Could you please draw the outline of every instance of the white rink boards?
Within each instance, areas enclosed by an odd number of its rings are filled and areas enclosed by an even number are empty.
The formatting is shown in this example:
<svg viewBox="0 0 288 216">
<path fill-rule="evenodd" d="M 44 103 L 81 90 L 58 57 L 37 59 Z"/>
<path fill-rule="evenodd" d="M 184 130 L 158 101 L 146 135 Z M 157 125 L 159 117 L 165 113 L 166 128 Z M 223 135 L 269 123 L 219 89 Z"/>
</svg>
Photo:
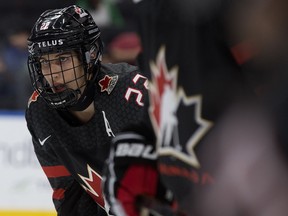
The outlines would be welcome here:
<svg viewBox="0 0 288 216">
<path fill-rule="evenodd" d="M 0 192 L 0 215 L 5 215 L 1 211 L 21 211 L 16 214 L 21 215 L 24 211 L 50 212 L 55 210 L 52 202 L 52 190 L 46 177 L 40 166 L 34 153 L 31 138 L 27 128 L 24 116 L 24 113 L 0 112 Z M 10 214 L 6 212 L 6 215 L 14 215 Z"/>
</svg>

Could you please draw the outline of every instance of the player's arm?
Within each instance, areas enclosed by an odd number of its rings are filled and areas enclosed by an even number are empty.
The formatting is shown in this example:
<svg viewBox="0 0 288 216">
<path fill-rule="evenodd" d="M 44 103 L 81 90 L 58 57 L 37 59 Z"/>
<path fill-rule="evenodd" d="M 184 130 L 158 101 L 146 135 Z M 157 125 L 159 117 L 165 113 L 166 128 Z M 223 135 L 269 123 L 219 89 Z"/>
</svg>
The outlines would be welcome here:
<svg viewBox="0 0 288 216">
<path fill-rule="evenodd" d="M 154 143 L 145 139 L 141 134 L 130 131 L 119 134 L 113 139 L 113 144 L 104 174 L 105 175 L 103 183 L 105 198 L 111 207 L 112 211 L 115 215 L 123 216 L 127 215 L 131 216 L 146 215 L 153 215 L 152 212 L 157 211 L 157 215 L 176 215 L 171 208 L 172 198 L 167 196 L 168 194 L 166 189 L 161 184 L 157 170 L 156 151 Z"/>
<path fill-rule="evenodd" d="M 110 156 L 107 162 L 104 172 L 104 179 L 103 183 L 104 193 L 106 199 L 110 205 L 113 213 L 117 215 L 125 215 L 134 216 L 139 215 L 144 211 L 170 209 L 170 200 L 165 196 L 167 191 L 162 185 L 157 170 L 157 155 L 155 141 L 155 137 L 150 120 L 148 112 L 148 106 L 149 102 L 148 93 L 148 79 L 137 69 L 130 73 L 126 73 L 125 77 L 119 80 L 119 86 L 117 90 L 120 98 L 125 98 L 125 100 L 121 100 L 120 108 L 117 114 L 120 120 L 119 125 L 121 133 L 116 134 L 116 136 L 112 141 Z M 161 215 L 170 215 L 166 213 Z"/>
</svg>

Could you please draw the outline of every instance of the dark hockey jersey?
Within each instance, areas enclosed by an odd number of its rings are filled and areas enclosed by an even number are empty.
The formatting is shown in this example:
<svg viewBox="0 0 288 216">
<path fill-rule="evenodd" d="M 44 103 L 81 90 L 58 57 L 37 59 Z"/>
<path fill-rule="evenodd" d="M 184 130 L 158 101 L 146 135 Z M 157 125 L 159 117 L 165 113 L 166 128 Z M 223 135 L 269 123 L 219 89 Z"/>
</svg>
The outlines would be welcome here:
<svg viewBox="0 0 288 216">
<path fill-rule="evenodd" d="M 142 121 L 149 119 L 144 105 L 147 101 L 147 80 L 144 76 L 140 74 L 137 68 L 124 63 L 122 64 L 102 64 L 100 72 L 97 76 L 95 100 L 94 100 L 96 111 L 92 119 L 87 123 L 82 125 L 72 124 L 63 119 L 63 114 L 56 110 L 49 108 L 39 95 L 35 91 L 30 99 L 26 114 L 27 125 L 32 137 L 36 155 L 53 189 L 53 199 L 58 215 L 70 216 L 74 215 L 83 216 L 107 215 L 109 208 L 105 203 L 102 195 L 101 186 L 101 177 L 104 161 L 108 156 L 111 138 L 115 136 L 118 132 L 134 125 L 146 124 Z"/>
<path fill-rule="evenodd" d="M 245 78 L 236 60 L 233 56 L 233 51 L 240 63 L 249 60 L 249 54 L 239 52 L 227 38 L 226 31 L 223 24 L 225 12 L 222 11 L 220 1 L 189 1 L 161 0 L 155 1 L 143 0 L 137 2 L 135 7 L 139 16 L 139 30 L 142 41 L 143 51 L 139 59 L 139 66 L 151 80 L 150 91 L 151 111 L 150 115 L 157 137 L 159 149 L 159 162 L 158 166 L 164 183 L 174 194 L 179 204 L 179 208 L 186 211 L 190 215 L 194 215 L 194 211 L 197 206 L 197 200 L 207 185 L 211 184 L 215 181 L 213 173 L 219 161 L 214 160 L 217 154 L 216 139 L 212 140 L 208 137 L 215 129 L 216 124 L 228 107 L 246 93 Z"/>
<path fill-rule="evenodd" d="M 181 214 L 194 216 L 207 215 L 218 215 L 231 208 L 236 214 L 245 214 L 251 210 L 246 198 L 251 196 L 249 195 L 239 202 L 243 187 L 253 193 L 252 187 L 265 191 L 268 187 L 259 189 L 256 181 L 251 184 L 249 177 L 252 168 L 253 176 L 258 178 L 258 165 L 261 164 L 264 171 L 268 161 L 262 158 L 258 147 L 264 143 L 262 139 L 268 141 L 267 147 L 273 149 L 275 144 L 271 139 L 274 135 L 272 130 L 268 129 L 272 125 L 264 107 L 260 107 L 252 90 L 256 90 L 257 79 L 262 77 L 264 67 L 268 72 L 263 63 L 259 77 L 252 73 L 257 71 L 255 66 L 252 62 L 255 55 L 255 47 L 246 41 L 241 41 L 241 36 L 231 37 L 232 32 L 226 28 L 228 22 L 231 26 L 231 19 L 226 19 L 225 15 L 232 15 L 227 10 L 226 6 L 235 1 L 217 0 L 203 0 L 199 1 L 187 0 L 176 1 L 172 0 L 135 0 L 135 14 L 139 15 L 139 32 L 141 37 L 143 51 L 139 58 L 139 65 L 142 72 L 150 78 L 150 116 L 157 139 L 158 160 L 157 161 L 162 183 L 171 190 L 178 203 L 178 210 L 177 215 Z M 153 185 L 153 178 L 147 179 L 148 183 L 144 181 L 134 181 L 128 174 L 123 178 L 119 177 L 120 184 L 114 179 L 119 169 L 107 174 L 106 188 L 114 184 L 119 191 L 127 185 L 134 185 L 138 183 L 139 188 L 149 184 Z M 128 215 L 139 215 L 139 212 L 131 211 L 132 201 L 136 193 L 128 193 L 122 196 L 111 190 L 105 190 L 108 194 L 117 195 L 109 201 L 114 209 L 119 209 L 118 201 L 122 202 L 125 211 L 134 213 Z M 137 144 L 134 139 L 128 140 L 127 137 L 118 136 L 115 140 L 116 145 L 121 146 L 128 143 Z M 121 155 L 121 159 L 131 168 L 136 164 L 137 158 L 131 163 Z M 162 205 L 157 206 L 148 206 L 152 211 L 161 209 Z M 119 157 L 116 148 L 114 156 L 115 165 Z M 212 191 L 219 186 L 219 181 L 222 188 L 216 193 Z M 232 182 L 232 188 L 227 189 L 225 183 Z M 174 216 L 175 210 L 169 206 Z M 159 211 L 163 215 L 172 215 Z M 222 199 L 225 193 L 227 199 Z M 227 209 L 222 209 L 220 203 Z M 234 188 L 239 189 L 235 194 Z M 210 213 L 205 214 L 208 208 Z M 234 30 L 238 27 L 233 25 Z M 270 156 L 275 157 L 273 152 Z M 264 174 L 270 176 L 269 172 Z"/>
</svg>

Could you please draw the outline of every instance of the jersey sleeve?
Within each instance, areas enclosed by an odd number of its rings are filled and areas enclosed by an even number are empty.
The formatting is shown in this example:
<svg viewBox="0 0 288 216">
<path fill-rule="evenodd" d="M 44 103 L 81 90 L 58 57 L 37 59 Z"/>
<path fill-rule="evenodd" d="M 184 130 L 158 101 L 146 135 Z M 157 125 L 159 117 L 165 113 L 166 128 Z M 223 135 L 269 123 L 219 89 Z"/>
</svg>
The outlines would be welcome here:
<svg viewBox="0 0 288 216">
<path fill-rule="evenodd" d="M 124 81 L 124 86 L 121 90 L 120 93 L 123 100 L 123 107 L 120 114 L 123 121 L 124 127 L 119 131 L 134 131 L 139 132 L 142 134 L 147 131 L 145 134 L 146 139 L 152 140 L 154 139 L 154 135 L 151 124 L 148 111 L 149 103 L 149 81 L 146 76 L 144 76 L 138 68 L 123 77 Z"/>
<path fill-rule="evenodd" d="M 150 120 L 148 110 L 149 104 L 148 91 L 149 87 L 148 80 L 137 68 L 135 70 L 120 77 L 119 83 L 115 92 L 117 92 L 117 102 L 113 105 L 118 108 L 118 118 L 122 120 L 119 123 L 119 133 L 116 133 L 112 141 L 110 155 L 104 170 L 103 186 L 105 197 L 115 215 L 120 215 L 139 216 L 146 207 L 151 210 L 168 209 L 172 211 L 170 207 L 173 197 L 167 197 L 167 191 L 160 181 L 157 166 L 157 155 L 155 141 L 155 137 Z M 169 215 L 164 213 L 160 214 L 157 210 L 157 215 Z"/>
</svg>

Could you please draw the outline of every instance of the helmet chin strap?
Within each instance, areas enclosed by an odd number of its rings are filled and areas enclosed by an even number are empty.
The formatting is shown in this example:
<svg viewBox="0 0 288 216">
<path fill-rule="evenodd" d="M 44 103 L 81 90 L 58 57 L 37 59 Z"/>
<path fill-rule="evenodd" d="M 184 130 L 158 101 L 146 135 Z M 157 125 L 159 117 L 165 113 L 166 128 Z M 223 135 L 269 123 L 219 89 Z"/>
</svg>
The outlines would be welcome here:
<svg viewBox="0 0 288 216">
<path fill-rule="evenodd" d="M 46 99 L 48 103 L 49 106 L 55 109 L 62 110 L 82 111 L 84 110 L 93 102 L 95 91 L 93 87 L 93 83 L 89 82 L 86 87 L 82 95 L 80 89 L 72 90 L 74 89 L 67 89 L 62 92 L 56 94 L 51 92 L 45 93 L 43 95 Z M 78 98 L 81 93 L 81 95 L 79 99 Z"/>
<path fill-rule="evenodd" d="M 82 111 L 86 109 L 94 100 L 95 92 L 95 83 L 97 75 L 100 69 L 100 65 L 101 65 L 99 61 L 96 61 L 96 63 L 94 66 L 93 70 L 95 70 L 95 75 L 94 73 L 91 79 L 87 81 L 87 84 L 82 94 L 78 100 L 77 99 L 76 103 L 68 107 L 69 110 L 74 111 Z"/>
<path fill-rule="evenodd" d="M 70 110 L 75 111 L 82 111 L 86 109 L 94 100 L 95 90 L 94 86 L 94 82 L 88 81 L 85 89 L 82 94 L 78 100 L 76 100 L 76 103 L 72 104 L 73 105 L 66 107 Z"/>
<path fill-rule="evenodd" d="M 79 92 L 80 93 L 78 89 L 76 90 L 71 89 L 67 89 L 62 92 L 57 93 L 57 94 L 50 92 L 42 92 L 42 95 L 46 100 L 49 106 L 56 109 L 66 109 L 66 107 L 76 103 L 78 96 Z"/>
</svg>

